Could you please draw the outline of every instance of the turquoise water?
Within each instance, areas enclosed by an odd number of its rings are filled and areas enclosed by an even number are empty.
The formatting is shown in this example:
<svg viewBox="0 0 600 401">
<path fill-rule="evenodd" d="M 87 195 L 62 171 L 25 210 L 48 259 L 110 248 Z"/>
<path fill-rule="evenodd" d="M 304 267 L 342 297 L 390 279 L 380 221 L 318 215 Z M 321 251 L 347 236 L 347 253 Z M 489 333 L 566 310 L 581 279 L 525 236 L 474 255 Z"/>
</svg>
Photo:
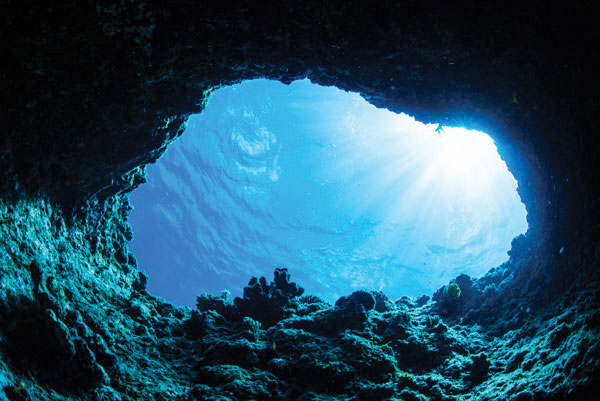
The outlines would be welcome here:
<svg viewBox="0 0 600 401">
<path fill-rule="evenodd" d="M 516 192 L 517 183 L 498 155 L 492 139 L 483 133 L 464 129 L 421 124 L 409 116 L 375 108 L 356 94 L 299 80 L 288 86 L 275 81 L 254 80 L 214 91 L 203 113 L 190 117 L 186 131 L 148 171 L 148 181 L 130 196 L 134 209 L 130 218 L 135 237 L 130 245 L 142 270 L 149 272 L 149 291 L 177 304 L 194 305 L 196 295 L 202 292 L 218 294 L 227 289 L 237 296 L 252 275 L 271 278 L 275 267 L 288 267 L 294 279 L 312 293 L 332 301 L 359 288 L 382 290 L 390 297 L 427 295 L 462 272 L 477 277 L 506 260 L 512 238 L 527 230 L 525 209 Z"/>
</svg>

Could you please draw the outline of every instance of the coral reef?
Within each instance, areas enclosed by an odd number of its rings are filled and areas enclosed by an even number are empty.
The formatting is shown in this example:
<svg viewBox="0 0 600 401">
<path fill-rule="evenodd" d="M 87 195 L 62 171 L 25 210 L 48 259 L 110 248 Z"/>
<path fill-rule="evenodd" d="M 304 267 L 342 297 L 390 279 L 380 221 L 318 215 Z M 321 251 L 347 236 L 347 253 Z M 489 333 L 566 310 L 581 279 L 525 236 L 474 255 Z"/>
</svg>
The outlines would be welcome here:
<svg viewBox="0 0 600 401">
<path fill-rule="evenodd" d="M 130 260 L 120 262 L 112 252 L 91 251 L 80 231 L 88 226 L 69 226 L 49 204 L 21 202 L 17 205 L 2 205 L 2 287 L 0 309 L 0 344 L 3 394 L 11 400 L 66 399 L 118 399 L 122 400 L 195 399 L 269 400 L 350 399 L 374 400 L 413 399 L 465 400 L 496 399 L 592 399 L 588 390 L 597 384 L 597 367 L 600 356 L 597 329 L 600 316 L 594 282 L 576 295 L 580 301 L 558 296 L 553 304 L 520 303 L 518 315 L 504 313 L 506 297 L 492 295 L 511 264 L 530 262 L 516 258 L 478 281 L 463 275 L 454 279 L 465 292 L 455 299 L 448 297 L 444 286 L 434 294 L 433 302 L 405 297 L 393 302 L 380 292 L 357 291 L 330 305 L 315 296 L 301 296 L 302 288 L 292 282 L 286 269 L 276 269 L 274 282 L 252 278 L 243 297 L 232 302 L 226 296 L 200 295 L 197 310 L 175 307 L 145 292 L 145 278 Z M 116 214 L 102 223 L 111 229 L 98 232 L 97 243 L 110 243 L 115 235 L 128 236 L 120 214 L 128 213 L 127 205 L 115 206 Z M 482 299 L 490 310 L 497 310 L 497 315 L 483 316 Z M 128 281 L 116 284 L 113 277 L 126 277 Z"/>
<path fill-rule="evenodd" d="M 303 295 L 304 289 L 295 283 L 290 282 L 290 275 L 286 268 L 276 268 L 274 274 L 274 281 L 268 285 L 265 276 L 258 279 L 254 276 L 244 289 L 242 298 L 236 297 L 233 302 L 238 309 L 241 315 L 250 317 L 259 322 L 265 326 L 269 327 L 286 317 L 292 314 L 298 309 L 299 305 L 295 298 Z"/>
</svg>

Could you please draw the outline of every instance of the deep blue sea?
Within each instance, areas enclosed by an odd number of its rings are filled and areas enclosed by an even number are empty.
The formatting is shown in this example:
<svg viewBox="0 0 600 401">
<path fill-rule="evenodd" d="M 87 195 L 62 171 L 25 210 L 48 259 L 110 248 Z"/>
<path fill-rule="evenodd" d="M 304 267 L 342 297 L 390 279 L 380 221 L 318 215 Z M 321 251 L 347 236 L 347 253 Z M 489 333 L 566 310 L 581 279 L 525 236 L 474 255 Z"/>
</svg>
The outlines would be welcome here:
<svg viewBox="0 0 600 401">
<path fill-rule="evenodd" d="M 408 116 L 373 107 L 356 94 L 329 87 L 320 87 L 305 80 L 286 85 L 275 81 L 255 80 L 213 91 L 203 112 L 190 118 L 184 135 L 173 143 L 155 165 L 148 166 L 148 181 L 130 196 L 134 209 L 130 217 L 135 237 L 130 246 L 138 260 L 139 268 L 149 273 L 149 291 L 178 305 L 195 305 L 195 296 L 203 292 L 218 294 L 225 289 L 238 296 L 251 277 L 264 275 L 271 281 L 274 267 L 288 267 L 294 280 L 311 293 L 332 301 L 357 289 L 382 290 L 391 298 L 429 294 L 462 272 L 477 277 L 506 260 L 512 238 L 527 231 L 526 210 L 516 192 L 517 183 L 498 155 L 492 139 L 481 132 L 422 124 Z"/>
</svg>

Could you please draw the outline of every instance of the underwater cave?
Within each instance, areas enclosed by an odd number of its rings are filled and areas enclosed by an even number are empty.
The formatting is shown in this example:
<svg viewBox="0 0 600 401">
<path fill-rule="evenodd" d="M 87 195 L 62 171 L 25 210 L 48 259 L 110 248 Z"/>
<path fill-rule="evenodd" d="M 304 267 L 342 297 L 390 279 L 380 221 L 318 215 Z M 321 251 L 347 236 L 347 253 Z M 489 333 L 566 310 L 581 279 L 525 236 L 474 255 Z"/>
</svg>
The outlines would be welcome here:
<svg viewBox="0 0 600 401">
<path fill-rule="evenodd" d="M 516 192 L 517 184 L 498 154 L 492 139 L 484 133 L 432 124 L 425 125 L 404 114 L 397 114 L 371 106 L 357 94 L 315 85 L 304 79 L 287 85 L 276 81 L 254 80 L 213 91 L 203 112 L 189 118 L 184 135 L 175 141 L 156 164 L 148 166 L 145 182 L 129 197 L 133 210 L 128 220 L 135 234 L 130 246 L 140 268 L 149 274 L 148 291 L 178 305 L 194 306 L 197 294 L 229 292 L 239 297 L 250 276 L 270 276 L 275 267 L 286 267 L 309 293 L 330 301 L 357 290 L 380 290 L 392 299 L 430 294 L 462 273 L 476 278 L 506 261 L 512 239 L 527 231 L 526 211 Z"/>
<path fill-rule="evenodd" d="M 330 3 L 279 2 L 259 5 L 223 1 L 217 4 L 93 1 L 70 6 L 52 0 L 43 9 L 31 1 L 6 3 L 2 15 L 2 133 L 0 146 L 0 400 L 511 400 L 595 400 L 600 383 L 600 220 L 598 215 L 600 171 L 597 167 L 600 109 L 596 79 L 599 62 L 597 15 L 583 4 L 534 4 L 512 9 L 498 4 L 380 2 L 366 7 L 358 2 Z M 527 211 L 527 232 L 511 241 L 508 261 L 477 274 L 455 274 L 422 296 L 399 289 L 397 294 L 386 294 L 386 288 L 353 288 L 321 294 L 311 282 L 315 275 L 281 265 L 261 266 L 270 273 L 243 279 L 249 284 L 229 296 L 210 289 L 182 307 L 155 295 L 129 243 L 136 240 L 128 220 L 136 217 L 130 201 L 144 188 L 147 173 L 189 136 L 185 131 L 221 89 L 257 79 L 277 81 L 293 87 L 299 79 L 355 94 L 373 107 L 409 115 L 433 128 L 462 127 L 487 133 L 518 184 L 517 192 Z M 180 254 L 165 256 L 176 262 Z"/>
</svg>

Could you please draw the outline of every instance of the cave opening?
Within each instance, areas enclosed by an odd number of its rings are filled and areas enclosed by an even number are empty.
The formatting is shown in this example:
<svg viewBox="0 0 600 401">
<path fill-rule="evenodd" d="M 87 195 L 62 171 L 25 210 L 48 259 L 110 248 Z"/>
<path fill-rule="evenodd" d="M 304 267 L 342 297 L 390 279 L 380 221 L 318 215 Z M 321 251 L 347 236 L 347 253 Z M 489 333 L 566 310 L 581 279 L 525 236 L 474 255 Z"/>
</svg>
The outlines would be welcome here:
<svg viewBox="0 0 600 401">
<path fill-rule="evenodd" d="M 149 291 L 177 305 L 194 305 L 196 295 L 205 292 L 218 294 L 225 289 L 238 296 L 251 276 L 271 276 L 274 267 L 287 267 L 298 282 L 310 293 L 332 301 L 357 289 L 381 290 L 391 297 L 427 295 L 461 273 L 478 277 L 507 260 L 512 239 L 527 231 L 526 210 L 516 190 L 518 184 L 499 155 L 493 140 L 487 134 L 469 129 L 421 123 L 410 116 L 376 108 L 356 93 L 319 86 L 304 80 L 287 85 L 262 78 L 218 89 L 211 94 L 203 112 L 189 118 L 185 134 L 172 144 L 156 164 L 148 166 L 147 181 L 131 194 L 133 239 L 130 245 L 142 270 L 149 272 Z"/>
</svg>

